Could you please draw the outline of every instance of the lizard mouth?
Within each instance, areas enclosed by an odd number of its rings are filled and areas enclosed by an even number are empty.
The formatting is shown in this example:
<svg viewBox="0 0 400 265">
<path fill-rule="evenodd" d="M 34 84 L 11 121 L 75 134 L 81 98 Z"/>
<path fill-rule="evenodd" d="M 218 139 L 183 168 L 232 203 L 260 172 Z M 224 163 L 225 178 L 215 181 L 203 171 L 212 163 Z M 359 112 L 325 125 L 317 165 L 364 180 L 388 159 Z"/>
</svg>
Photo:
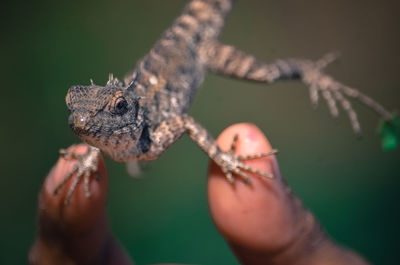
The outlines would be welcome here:
<svg viewBox="0 0 400 265">
<path fill-rule="evenodd" d="M 88 120 L 86 116 L 73 114 L 71 113 L 69 116 L 68 122 L 70 127 L 76 135 L 80 136 L 81 135 L 89 135 L 90 127 L 87 126 L 87 122 Z"/>
<path fill-rule="evenodd" d="M 115 127 L 106 127 L 99 125 L 89 123 L 89 116 L 70 114 L 69 119 L 69 125 L 75 134 L 79 136 L 91 136 L 95 137 L 104 134 L 109 136 L 114 135 L 121 136 L 130 133 L 130 130 L 124 130 L 124 128 L 128 127 L 136 123 L 135 122 L 131 122 Z"/>
</svg>

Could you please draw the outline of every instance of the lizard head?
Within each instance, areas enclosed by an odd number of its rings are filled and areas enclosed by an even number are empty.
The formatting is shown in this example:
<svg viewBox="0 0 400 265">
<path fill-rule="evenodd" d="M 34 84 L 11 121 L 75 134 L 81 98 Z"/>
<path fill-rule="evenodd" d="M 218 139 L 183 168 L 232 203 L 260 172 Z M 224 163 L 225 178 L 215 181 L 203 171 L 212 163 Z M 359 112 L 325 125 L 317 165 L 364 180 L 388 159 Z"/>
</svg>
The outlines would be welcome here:
<svg viewBox="0 0 400 265">
<path fill-rule="evenodd" d="M 121 160 L 121 158 L 116 157 L 118 152 L 136 143 L 142 133 L 144 125 L 144 114 L 142 108 L 138 107 L 140 98 L 136 97 L 131 90 L 127 90 L 117 79 L 113 79 L 104 87 L 93 84 L 89 86 L 72 86 L 69 90 L 66 97 L 66 103 L 70 113 L 69 120 L 69 124 L 76 135 L 89 144 L 99 148 L 116 160 Z"/>
</svg>

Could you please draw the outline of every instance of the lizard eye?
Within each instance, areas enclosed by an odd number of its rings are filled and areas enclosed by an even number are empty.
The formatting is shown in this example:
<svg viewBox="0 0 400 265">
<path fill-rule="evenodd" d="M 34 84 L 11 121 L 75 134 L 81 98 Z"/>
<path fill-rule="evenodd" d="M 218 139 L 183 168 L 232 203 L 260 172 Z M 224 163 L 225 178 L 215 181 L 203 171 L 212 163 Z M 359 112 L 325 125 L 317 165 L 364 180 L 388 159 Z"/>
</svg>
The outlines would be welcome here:
<svg viewBox="0 0 400 265">
<path fill-rule="evenodd" d="M 115 99 L 112 105 L 111 111 L 116 114 L 122 115 L 123 114 L 127 112 L 128 108 L 128 102 L 122 97 L 117 97 L 119 98 Z"/>
</svg>

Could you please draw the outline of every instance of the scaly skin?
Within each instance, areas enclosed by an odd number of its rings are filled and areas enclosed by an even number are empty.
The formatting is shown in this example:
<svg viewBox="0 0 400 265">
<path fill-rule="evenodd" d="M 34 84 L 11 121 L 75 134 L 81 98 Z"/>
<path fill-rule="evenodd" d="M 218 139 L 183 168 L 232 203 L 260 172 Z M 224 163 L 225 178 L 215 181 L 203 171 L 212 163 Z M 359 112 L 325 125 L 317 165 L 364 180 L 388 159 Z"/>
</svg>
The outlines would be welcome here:
<svg viewBox="0 0 400 265">
<path fill-rule="evenodd" d="M 153 160 L 159 157 L 165 150 L 186 132 L 202 150 L 222 168 L 230 182 L 234 180 L 232 174 L 237 174 L 249 182 L 246 171 L 268 177 L 272 177 L 243 164 L 242 160 L 258 158 L 272 154 L 257 154 L 246 157 L 235 156 L 233 149 L 224 152 L 220 149 L 211 135 L 191 117 L 186 113 L 207 71 L 236 78 L 270 84 L 283 79 L 299 79 L 309 87 L 312 103 L 317 104 L 319 93 L 327 102 L 333 116 L 338 114 L 336 103 L 340 103 L 349 116 L 354 131 L 359 134 L 360 126 L 356 114 L 346 96 L 357 99 L 371 108 L 386 119 L 390 119 L 392 115 L 380 105 L 355 89 L 345 86 L 323 73 L 322 69 L 337 57 L 333 54 L 329 54 L 316 61 L 297 59 L 278 60 L 272 63 L 265 63 L 231 46 L 220 43 L 218 39 L 225 17 L 232 7 L 232 0 L 192 0 L 187 4 L 182 13 L 143 59 L 139 61 L 136 68 L 121 81 L 111 76 L 104 87 L 93 84 L 86 86 L 74 86 L 69 89 L 66 99 L 67 105 L 71 113 L 69 123 L 74 132 L 85 142 L 100 149 L 116 161 Z"/>
</svg>

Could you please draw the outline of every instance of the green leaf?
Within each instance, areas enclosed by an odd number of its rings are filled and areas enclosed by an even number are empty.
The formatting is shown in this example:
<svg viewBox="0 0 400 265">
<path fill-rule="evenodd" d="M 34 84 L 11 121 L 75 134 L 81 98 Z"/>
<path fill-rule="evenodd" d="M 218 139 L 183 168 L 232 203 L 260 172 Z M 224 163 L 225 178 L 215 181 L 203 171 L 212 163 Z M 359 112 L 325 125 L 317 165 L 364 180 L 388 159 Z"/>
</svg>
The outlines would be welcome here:
<svg viewBox="0 0 400 265">
<path fill-rule="evenodd" d="M 382 148 L 384 151 L 388 151 L 393 150 L 397 148 L 399 144 L 400 132 L 400 116 L 396 113 L 394 113 L 391 120 L 383 120 L 380 125 L 379 135 L 380 134 L 381 135 L 382 143 Z"/>
</svg>

